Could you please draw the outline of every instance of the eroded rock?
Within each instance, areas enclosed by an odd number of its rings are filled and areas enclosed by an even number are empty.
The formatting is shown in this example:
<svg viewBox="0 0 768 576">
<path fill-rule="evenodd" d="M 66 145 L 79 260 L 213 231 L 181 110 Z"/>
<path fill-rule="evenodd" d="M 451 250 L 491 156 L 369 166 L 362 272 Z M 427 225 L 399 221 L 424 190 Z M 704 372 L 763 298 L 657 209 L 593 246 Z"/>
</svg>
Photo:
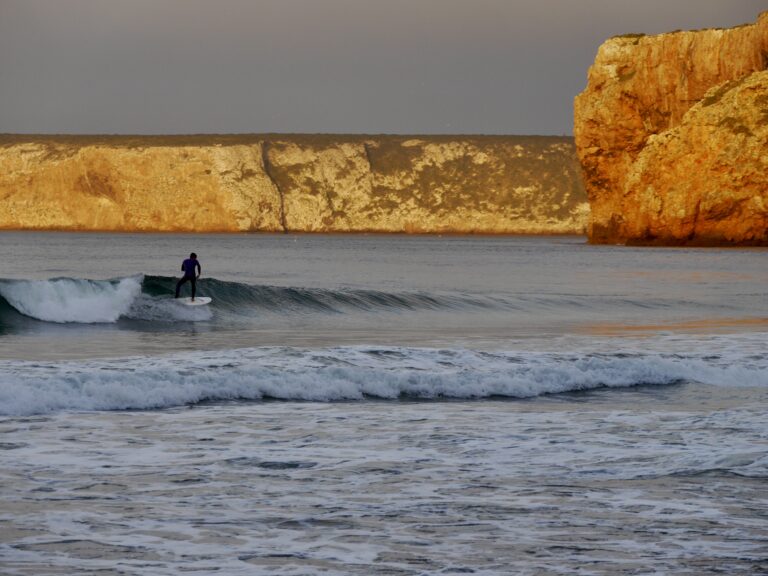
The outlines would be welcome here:
<svg viewBox="0 0 768 576">
<path fill-rule="evenodd" d="M 590 68 L 588 86 L 575 100 L 575 137 L 591 207 L 589 238 L 596 243 L 712 244 L 768 244 L 765 207 L 768 193 L 764 172 L 768 145 L 763 124 L 766 88 L 764 71 L 768 68 L 768 13 L 763 13 L 755 24 L 724 30 L 706 30 L 647 36 L 630 35 L 610 39 L 600 47 L 594 65 Z"/>
<path fill-rule="evenodd" d="M 572 139 L 555 137 L 447 136 L 413 137 L 377 136 L 279 135 L 159 137 L 0 136 L 0 229 L 234 232 L 259 231 L 334 232 L 489 233 L 583 233 L 589 209 Z"/>
</svg>

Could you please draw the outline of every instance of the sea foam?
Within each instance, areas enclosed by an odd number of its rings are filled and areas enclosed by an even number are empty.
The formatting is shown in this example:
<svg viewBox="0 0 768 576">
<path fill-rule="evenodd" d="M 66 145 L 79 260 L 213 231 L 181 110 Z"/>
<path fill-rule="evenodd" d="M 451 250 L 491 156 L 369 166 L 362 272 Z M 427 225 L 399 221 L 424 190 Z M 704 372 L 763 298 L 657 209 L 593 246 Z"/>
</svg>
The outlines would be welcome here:
<svg viewBox="0 0 768 576">
<path fill-rule="evenodd" d="M 123 318 L 155 322 L 199 321 L 212 319 L 212 312 L 209 307 L 192 307 L 186 306 L 171 298 L 173 283 L 161 296 L 143 293 L 144 276 L 137 275 L 113 280 L 97 280 L 74 278 L 61 278 L 46 280 L 0 280 L 0 296 L 16 311 L 26 316 L 45 322 L 85 324 L 104 323 L 114 323 Z"/>
<path fill-rule="evenodd" d="M 10 361 L 0 363 L 0 415 L 23 415 L 73 410 L 160 409 L 208 401 L 277 399 L 291 401 L 347 401 L 367 399 L 449 399 L 524 398 L 605 387 L 623 387 L 694 382 L 713 385 L 768 387 L 768 356 L 751 356 L 748 362 L 730 361 L 698 355 L 632 354 L 568 354 L 525 352 L 485 352 L 462 349 L 431 349 L 396 347 L 344 347 L 315 350 L 298 348 L 267 347 L 247 349 L 175 354 L 169 356 L 45 363 Z"/>
<path fill-rule="evenodd" d="M 24 315 L 40 320 L 59 323 L 109 323 L 114 322 L 129 311 L 133 302 L 142 291 L 142 276 L 134 276 L 115 280 L 95 280 L 64 278 L 45 280 L 3 280 L 0 284 L 0 295 L 12 306 Z"/>
</svg>

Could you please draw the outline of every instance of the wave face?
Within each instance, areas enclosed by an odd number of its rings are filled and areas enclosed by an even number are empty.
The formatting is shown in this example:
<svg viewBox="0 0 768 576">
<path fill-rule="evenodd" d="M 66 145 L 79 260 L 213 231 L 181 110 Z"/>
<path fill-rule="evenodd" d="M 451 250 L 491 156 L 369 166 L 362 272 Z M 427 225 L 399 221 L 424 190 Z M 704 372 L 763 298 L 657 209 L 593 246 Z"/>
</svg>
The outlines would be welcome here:
<svg viewBox="0 0 768 576">
<path fill-rule="evenodd" d="M 172 299 L 176 281 L 174 277 L 137 275 L 129 277 L 107 280 L 64 278 L 45 280 L 0 280 L 0 325 L 4 315 L 18 313 L 36 320 L 59 323 L 115 323 L 122 319 L 159 322 L 196 321 L 212 320 L 215 310 L 219 315 L 241 317 L 265 312 L 285 314 L 379 312 L 440 311 L 507 311 L 532 314 L 574 312 L 578 314 L 600 314 L 609 311 L 686 309 L 696 304 L 681 300 L 600 296 L 565 294 L 540 294 L 490 295 L 458 293 L 393 292 L 365 289 L 331 289 L 256 285 L 205 278 L 198 283 L 198 294 L 213 297 L 212 306 L 189 308 Z"/>
<path fill-rule="evenodd" d="M 521 398 L 609 387 L 624 387 L 692 382 L 720 386 L 768 387 L 768 355 L 751 353 L 741 358 L 654 353 L 566 354 L 531 352 L 487 352 L 458 349 L 430 349 L 399 347 L 343 347 L 320 349 L 269 347 L 234 350 L 174 354 L 169 356 L 49 363 L 10 361 L 0 363 L 0 415 L 17 415 L 88 410 L 161 409 L 209 401 L 272 399 L 290 401 L 350 401 L 367 399 L 452 399 Z"/>
<path fill-rule="evenodd" d="M 212 319 L 212 310 L 236 312 L 240 315 L 249 311 L 343 313 L 347 311 L 394 311 L 475 308 L 492 308 L 500 304 L 495 299 L 460 295 L 434 295 L 422 293 L 390 293 L 373 290 L 342 290 L 254 285 L 207 278 L 198 283 L 198 294 L 213 297 L 213 307 L 191 308 L 174 301 L 172 297 L 177 279 L 171 277 L 138 275 L 130 277 L 108 280 L 61 278 L 46 280 L 0 280 L 0 315 L 9 311 L 8 306 L 27 317 L 46 322 L 65 323 L 113 323 L 121 319 L 156 321 L 195 321 Z"/>
<path fill-rule="evenodd" d="M 424 293 L 395 293 L 373 290 L 347 289 L 330 289 L 253 285 L 207 278 L 199 283 L 201 293 L 212 297 L 218 308 L 235 310 L 252 309 L 286 312 L 319 312 L 342 313 L 346 311 L 415 310 L 475 308 L 491 308 L 498 304 L 494 299 L 461 295 L 440 295 Z M 175 278 L 148 275 L 144 281 L 144 291 L 151 295 L 166 294 L 173 291 Z"/>
</svg>

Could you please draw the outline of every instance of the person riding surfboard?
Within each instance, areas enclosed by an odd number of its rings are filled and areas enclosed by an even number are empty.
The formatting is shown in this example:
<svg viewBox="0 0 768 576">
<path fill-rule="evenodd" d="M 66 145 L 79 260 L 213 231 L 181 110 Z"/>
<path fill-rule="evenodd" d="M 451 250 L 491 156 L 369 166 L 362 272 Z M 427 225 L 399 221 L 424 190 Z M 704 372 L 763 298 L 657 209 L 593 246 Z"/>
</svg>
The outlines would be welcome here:
<svg viewBox="0 0 768 576">
<path fill-rule="evenodd" d="M 191 253 L 189 258 L 184 260 L 181 266 L 181 270 L 184 272 L 184 276 L 176 283 L 175 298 L 179 298 L 179 293 L 182 285 L 189 281 L 191 284 L 191 301 L 195 302 L 196 286 L 196 281 L 199 277 L 201 273 L 201 266 L 197 258 L 197 256 L 195 252 Z"/>
</svg>

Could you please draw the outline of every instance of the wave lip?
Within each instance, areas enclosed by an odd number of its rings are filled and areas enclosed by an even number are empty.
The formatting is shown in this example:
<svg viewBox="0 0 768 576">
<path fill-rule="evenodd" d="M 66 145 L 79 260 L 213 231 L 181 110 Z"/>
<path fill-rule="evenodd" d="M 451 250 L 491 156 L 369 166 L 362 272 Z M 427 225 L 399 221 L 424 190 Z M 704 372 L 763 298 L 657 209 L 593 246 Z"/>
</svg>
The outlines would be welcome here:
<svg viewBox="0 0 768 576">
<path fill-rule="evenodd" d="M 351 401 L 372 398 L 391 400 L 406 398 L 427 400 L 440 399 L 522 398 L 608 387 L 625 387 L 693 382 L 721 386 L 768 386 L 768 356 L 734 364 L 698 355 L 632 354 L 563 354 L 524 352 L 481 352 L 462 349 L 430 349 L 395 347 L 342 347 L 316 350 L 296 348 L 269 347 L 249 349 L 174 354 L 170 356 L 52 363 L 9 361 L 0 364 L 0 414 L 12 416 L 75 410 L 161 409 L 209 401 L 272 399 L 290 401 Z"/>
<path fill-rule="evenodd" d="M 0 280 L 0 295 L 17 311 L 29 317 L 48 322 L 63 323 L 113 323 L 128 312 L 136 298 L 141 294 L 143 277 L 139 275 L 115 280 L 97 280 L 66 278 L 59 278 L 47 280 Z"/>
</svg>

